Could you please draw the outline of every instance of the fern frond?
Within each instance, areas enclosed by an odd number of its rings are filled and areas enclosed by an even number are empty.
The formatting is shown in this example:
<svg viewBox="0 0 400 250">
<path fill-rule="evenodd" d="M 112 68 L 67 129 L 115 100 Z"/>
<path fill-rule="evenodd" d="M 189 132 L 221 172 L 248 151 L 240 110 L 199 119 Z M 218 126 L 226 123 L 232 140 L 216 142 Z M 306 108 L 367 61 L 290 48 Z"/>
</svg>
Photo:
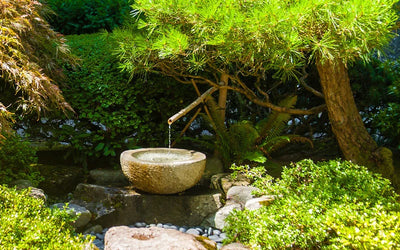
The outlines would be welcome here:
<svg viewBox="0 0 400 250">
<path fill-rule="evenodd" d="M 264 140 L 268 140 L 280 135 L 290 119 L 291 115 L 286 113 L 280 113 L 273 110 L 270 115 L 266 118 L 257 123 L 256 127 L 260 136 L 256 141 L 260 142 Z M 290 108 L 294 107 L 297 101 L 297 95 L 293 96 L 289 96 L 284 99 L 280 102 L 279 101 L 279 106 Z"/>
<path fill-rule="evenodd" d="M 267 141 L 260 145 L 260 149 L 262 149 L 262 151 L 268 155 L 269 155 L 274 152 L 275 152 L 290 143 L 305 143 L 309 144 L 312 149 L 313 147 L 313 142 L 309 139 L 305 137 L 297 135 L 282 135 L 284 136 L 279 136 Z"/>
</svg>

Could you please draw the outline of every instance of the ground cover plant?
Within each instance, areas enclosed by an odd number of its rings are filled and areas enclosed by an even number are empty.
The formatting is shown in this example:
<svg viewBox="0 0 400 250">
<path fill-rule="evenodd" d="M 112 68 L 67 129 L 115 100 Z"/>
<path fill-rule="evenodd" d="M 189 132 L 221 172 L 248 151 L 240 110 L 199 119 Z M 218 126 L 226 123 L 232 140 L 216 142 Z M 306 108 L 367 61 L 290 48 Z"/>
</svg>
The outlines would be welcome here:
<svg viewBox="0 0 400 250">
<path fill-rule="evenodd" d="M 250 169 L 243 166 L 235 169 L 251 176 L 255 181 L 254 185 L 260 188 L 262 194 L 275 195 L 275 200 L 271 204 L 254 211 L 245 210 L 235 212 L 228 217 L 228 225 L 225 229 L 228 235 L 230 242 L 239 241 L 256 249 L 280 249 L 284 248 L 307 249 L 319 248 L 328 249 L 348 248 L 353 249 L 396 249 L 400 247 L 400 204 L 397 200 L 398 196 L 394 191 L 390 181 L 370 172 L 366 168 L 347 161 L 334 160 L 316 163 L 310 160 L 303 160 L 291 166 L 284 168 L 281 179 L 273 181 L 272 177 L 265 175 L 265 169 Z"/>
<path fill-rule="evenodd" d="M 53 209 L 46 207 L 43 200 L 28 196 L 29 190 L 27 189 L 18 191 L 12 188 L 8 188 L 5 186 L 0 186 L 0 245 L 2 249 L 87 249 L 91 249 L 89 244 L 92 239 L 76 234 L 73 228 L 72 223 L 75 218 L 68 214 L 65 210 Z"/>
</svg>

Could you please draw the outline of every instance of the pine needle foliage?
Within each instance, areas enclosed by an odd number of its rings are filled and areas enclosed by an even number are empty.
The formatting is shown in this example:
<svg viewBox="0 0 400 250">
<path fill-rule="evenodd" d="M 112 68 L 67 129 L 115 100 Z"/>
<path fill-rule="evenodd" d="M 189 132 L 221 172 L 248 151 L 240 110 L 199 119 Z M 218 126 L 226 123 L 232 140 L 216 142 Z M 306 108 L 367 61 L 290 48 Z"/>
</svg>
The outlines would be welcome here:
<svg viewBox="0 0 400 250">
<path fill-rule="evenodd" d="M 62 96 L 61 91 L 53 80 L 58 80 L 62 78 L 62 74 L 57 60 L 62 60 L 73 62 L 73 58 L 68 55 L 69 52 L 67 47 L 64 43 L 64 39 L 57 33 L 53 31 L 43 17 L 47 13 L 48 9 L 43 5 L 37 1 L 31 0 L 21 0 L 17 1 L 9 0 L 0 0 L 0 83 L 9 85 L 14 89 L 18 98 L 15 109 L 18 108 L 25 112 L 34 112 L 38 113 L 55 108 L 60 108 L 64 110 L 71 109 Z M 6 111 L 1 111 L 0 116 L 4 117 Z M 4 103 L 8 106 L 13 103 Z M 5 126 L 3 119 L 2 126 Z"/>
<path fill-rule="evenodd" d="M 252 0 L 176 0 L 172 2 L 168 0 L 137 0 L 132 7 L 136 10 L 133 23 L 135 36 L 131 38 L 132 29 L 117 31 L 126 33 L 128 39 L 121 40 L 119 51 L 123 64 L 123 68 L 129 71 L 154 70 L 169 74 L 197 72 L 212 72 L 218 69 L 237 71 L 241 74 L 258 76 L 269 70 L 275 70 L 276 77 L 285 79 L 300 76 L 299 68 L 314 60 L 341 60 L 346 64 L 360 58 L 367 60 L 372 50 L 381 48 L 389 42 L 394 35 L 393 30 L 397 24 L 397 14 L 393 6 L 398 0 L 367 1 L 363 0 L 291 0 L 287 1 L 275 0 L 270 1 Z M 167 71 L 173 69 L 177 72 Z"/>
</svg>

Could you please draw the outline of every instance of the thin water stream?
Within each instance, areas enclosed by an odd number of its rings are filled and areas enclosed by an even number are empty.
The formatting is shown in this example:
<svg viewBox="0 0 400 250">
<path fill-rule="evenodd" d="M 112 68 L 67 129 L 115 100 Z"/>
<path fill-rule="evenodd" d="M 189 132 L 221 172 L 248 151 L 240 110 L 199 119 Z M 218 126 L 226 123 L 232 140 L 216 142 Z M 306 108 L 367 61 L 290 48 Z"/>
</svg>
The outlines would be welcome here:
<svg viewBox="0 0 400 250">
<path fill-rule="evenodd" d="M 171 124 L 169 124 L 169 132 L 168 136 L 169 140 L 169 148 L 171 148 Z"/>
</svg>

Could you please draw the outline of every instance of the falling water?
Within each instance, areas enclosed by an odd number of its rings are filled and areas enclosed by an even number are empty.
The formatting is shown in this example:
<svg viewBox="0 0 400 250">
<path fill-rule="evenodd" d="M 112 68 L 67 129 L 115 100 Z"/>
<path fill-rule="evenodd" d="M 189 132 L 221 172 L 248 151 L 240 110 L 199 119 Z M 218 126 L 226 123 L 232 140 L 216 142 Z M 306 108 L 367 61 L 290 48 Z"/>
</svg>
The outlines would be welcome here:
<svg viewBox="0 0 400 250">
<path fill-rule="evenodd" d="M 171 124 L 169 124 L 169 132 L 168 136 L 169 142 L 169 148 L 171 148 Z"/>
</svg>

